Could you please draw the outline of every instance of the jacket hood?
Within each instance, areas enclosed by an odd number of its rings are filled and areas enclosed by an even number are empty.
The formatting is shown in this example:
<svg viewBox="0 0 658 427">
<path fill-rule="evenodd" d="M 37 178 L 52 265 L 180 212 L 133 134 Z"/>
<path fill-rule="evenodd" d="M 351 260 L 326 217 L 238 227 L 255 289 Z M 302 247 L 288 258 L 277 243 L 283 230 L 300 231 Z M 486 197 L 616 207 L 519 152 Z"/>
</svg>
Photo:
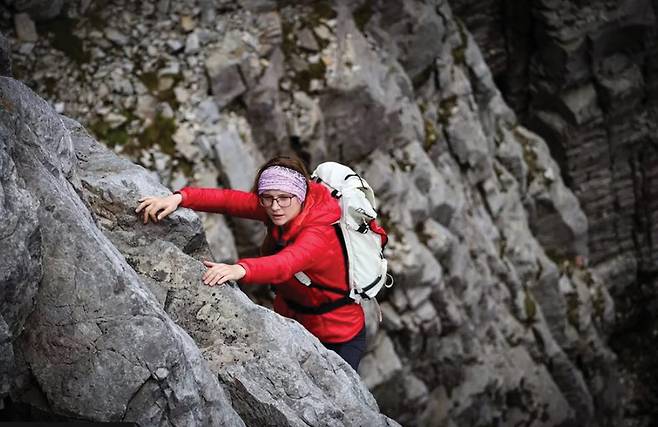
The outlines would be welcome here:
<svg viewBox="0 0 658 427">
<path fill-rule="evenodd" d="M 341 213 L 340 205 L 336 199 L 332 197 L 327 188 L 322 184 L 311 182 L 303 208 L 301 212 L 287 224 L 284 227 L 283 240 L 289 240 L 298 234 L 301 229 L 308 226 L 327 225 L 331 225 L 340 219 Z"/>
</svg>

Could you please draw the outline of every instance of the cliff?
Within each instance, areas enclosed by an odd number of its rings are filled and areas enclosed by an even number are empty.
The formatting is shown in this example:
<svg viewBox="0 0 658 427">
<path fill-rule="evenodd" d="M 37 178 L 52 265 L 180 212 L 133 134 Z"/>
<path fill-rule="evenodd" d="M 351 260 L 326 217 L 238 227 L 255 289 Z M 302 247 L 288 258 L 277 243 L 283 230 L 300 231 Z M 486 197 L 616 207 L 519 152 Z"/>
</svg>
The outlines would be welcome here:
<svg viewBox="0 0 658 427">
<path fill-rule="evenodd" d="M 3 256 L 15 262 L 4 267 L 1 313 L 6 324 L 1 357 L 14 367 L 1 372 L 3 402 L 37 415 L 99 420 L 138 420 L 148 425 L 170 422 L 262 425 L 367 425 L 400 423 L 404 425 L 568 425 L 615 426 L 623 423 L 624 376 L 608 343 L 616 315 L 609 289 L 625 285 L 612 271 L 625 276 L 627 263 L 605 263 L 600 247 L 606 242 L 573 177 L 584 161 L 565 163 L 549 134 L 542 137 L 523 107 L 513 112 L 498 89 L 503 64 L 512 62 L 497 44 L 481 44 L 483 27 L 452 15 L 466 10 L 466 2 L 393 2 L 167 2 L 65 3 L 59 17 L 39 23 L 40 16 L 20 15 L 38 23 L 36 40 L 9 28 L 14 74 L 51 102 L 51 106 L 13 79 L 2 78 L 3 183 L 8 220 Z M 386 253 L 397 284 L 380 298 L 384 323 L 369 322 L 369 350 L 357 374 L 296 324 L 254 304 L 234 284 L 213 291 L 200 285 L 201 258 L 230 259 L 255 249 L 261 230 L 250 223 L 203 217 L 182 209 L 162 224 L 142 226 L 133 213 L 137 198 L 188 184 L 248 188 L 257 166 L 278 151 L 295 151 L 313 165 L 332 158 L 349 164 L 366 177 L 378 196 L 382 219 L 392 238 Z M 93 404 L 85 390 L 108 386 L 120 382 L 107 406 Z M 20 5 L 8 5 L 4 14 L 16 23 Z M 572 101 L 586 111 L 587 89 Z M 80 357 L 65 360 L 55 350 Z M 508 103 L 520 106 L 508 90 Z"/>
</svg>

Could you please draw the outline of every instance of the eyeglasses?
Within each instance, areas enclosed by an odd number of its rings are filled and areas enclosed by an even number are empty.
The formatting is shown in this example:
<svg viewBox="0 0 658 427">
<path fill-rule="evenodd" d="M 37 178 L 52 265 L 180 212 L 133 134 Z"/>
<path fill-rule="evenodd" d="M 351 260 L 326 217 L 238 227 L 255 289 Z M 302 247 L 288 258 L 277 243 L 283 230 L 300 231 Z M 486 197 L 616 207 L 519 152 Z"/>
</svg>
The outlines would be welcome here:
<svg viewBox="0 0 658 427">
<path fill-rule="evenodd" d="M 279 207 L 284 208 L 289 207 L 294 196 L 280 196 L 276 197 L 264 195 L 259 196 L 259 203 L 264 207 L 271 207 L 276 200 Z"/>
</svg>

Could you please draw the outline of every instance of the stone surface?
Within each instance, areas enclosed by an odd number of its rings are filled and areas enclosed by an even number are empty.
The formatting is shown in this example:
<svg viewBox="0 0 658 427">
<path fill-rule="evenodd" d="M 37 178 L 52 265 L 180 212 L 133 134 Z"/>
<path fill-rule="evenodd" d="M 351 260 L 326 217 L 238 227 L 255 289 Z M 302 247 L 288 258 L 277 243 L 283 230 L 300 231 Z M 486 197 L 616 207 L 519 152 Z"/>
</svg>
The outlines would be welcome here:
<svg viewBox="0 0 658 427">
<path fill-rule="evenodd" d="M 161 295 L 160 304 L 175 321 L 186 329 L 200 346 L 211 368 L 231 395 L 233 406 L 248 425 L 265 425 L 274 422 L 278 425 L 397 425 L 392 421 L 381 415 L 374 399 L 359 380 L 357 374 L 334 353 L 327 350 L 297 323 L 255 305 L 235 286 L 211 288 L 202 285 L 201 278 L 204 268 L 199 259 L 207 259 L 207 243 L 199 235 L 201 223 L 193 212 L 181 209 L 161 224 L 140 225 L 133 211 L 139 197 L 148 194 L 164 194 L 166 190 L 153 181 L 144 169 L 119 159 L 96 143 L 76 123 L 71 123 L 76 154 L 81 161 L 80 177 L 85 189 L 84 194 L 93 212 L 105 219 L 100 223 L 107 235 L 155 295 Z"/>
<path fill-rule="evenodd" d="M 642 40 L 653 53 L 648 3 L 559 2 L 441 1 L 429 4 L 407 0 L 400 2 L 224 2 L 220 3 L 146 2 L 138 11 L 106 4 L 101 13 L 131 39 L 119 50 L 82 20 L 77 31 L 95 61 L 81 67 L 42 37 L 31 52 L 15 57 L 53 104 L 63 102 L 66 114 L 82 121 L 112 149 L 159 172 L 165 184 L 177 187 L 185 184 L 249 188 L 256 168 L 273 153 L 296 151 L 312 166 L 325 159 L 348 162 L 376 188 L 380 219 L 391 237 L 386 252 L 396 284 L 380 293 L 383 323 L 368 325 L 369 350 L 359 371 L 384 413 L 405 425 L 624 425 L 621 411 L 636 380 L 621 370 L 608 346 L 625 337 L 610 337 L 615 310 L 609 292 L 632 288 L 632 277 L 652 258 L 653 215 L 636 215 L 632 228 L 606 212 L 592 218 L 595 207 L 610 205 L 636 212 L 637 199 L 653 207 L 654 156 L 650 145 L 639 155 L 625 151 L 643 140 L 653 121 L 636 101 L 656 89 L 653 56 L 618 51 L 614 39 L 633 47 Z M 192 282 L 203 270 L 196 260 L 209 255 L 198 219 L 182 210 L 161 224 L 141 227 L 130 210 L 138 191 L 169 194 L 146 172 L 95 147 L 83 165 L 84 196 L 101 226 L 163 308 L 195 338 L 247 424 L 371 425 L 338 396 L 356 396 L 364 411 L 383 424 L 368 394 L 356 385 L 356 377 L 300 329 L 253 305 L 233 286 L 210 291 Z M 232 220 L 226 226 L 216 216 L 204 219 L 215 257 L 230 257 L 256 250 L 260 238 Z M 606 146 L 603 116 L 617 105 L 625 111 L 607 121 L 620 144 Z M 627 29 L 620 35 L 596 23 L 600 16 Z M 615 181 L 599 160 L 606 159 L 627 178 Z M 71 125 L 76 145 L 92 147 L 83 132 Z M 113 128 L 104 120 L 111 112 L 130 119 Z M 193 15 L 197 26 L 185 35 L 180 18 Z M 38 57 L 59 65 L 57 76 L 39 65 Z M 602 61 L 590 70 L 586 66 L 590 47 Z M 182 49 L 192 35 L 198 35 L 199 48 Z M 642 228 L 637 245 L 628 243 L 634 227 Z M 620 253 L 610 224 L 624 243 Z M 619 254 L 609 261 L 602 251 Z M 576 154 L 578 166 L 566 161 Z M 497 21 L 504 12 L 506 25 Z"/>
<path fill-rule="evenodd" d="M 3 186 L 8 185 L 6 203 L 21 194 L 21 200 L 15 206 L 27 205 L 23 212 L 8 212 L 16 225 L 12 238 L 17 245 L 3 246 L 3 258 L 23 264 L 17 271 L 9 263 L 2 288 L 22 286 L 21 292 L 3 292 L 2 317 L 11 321 L 10 327 L 18 379 L 9 386 L 12 401 L 62 416 L 93 421 L 125 420 L 148 424 L 161 420 L 192 425 L 208 422 L 232 425 L 243 425 L 192 339 L 164 313 L 156 303 L 152 293 L 143 287 L 138 277 L 98 228 L 87 206 L 80 197 L 83 185 L 77 173 L 76 160 L 71 133 L 62 120 L 47 104 L 19 82 L 3 77 L 0 82 L 2 148 L 3 168 Z M 152 372 L 160 368 L 167 368 L 172 375 L 157 381 L 152 380 Z M 7 328 L 3 328 L 3 359 L 6 359 Z M 3 383 L 2 391 L 7 392 L 7 383 Z M 19 182 L 23 190 L 15 188 Z M 22 285 L 27 278 L 28 286 Z"/>
</svg>

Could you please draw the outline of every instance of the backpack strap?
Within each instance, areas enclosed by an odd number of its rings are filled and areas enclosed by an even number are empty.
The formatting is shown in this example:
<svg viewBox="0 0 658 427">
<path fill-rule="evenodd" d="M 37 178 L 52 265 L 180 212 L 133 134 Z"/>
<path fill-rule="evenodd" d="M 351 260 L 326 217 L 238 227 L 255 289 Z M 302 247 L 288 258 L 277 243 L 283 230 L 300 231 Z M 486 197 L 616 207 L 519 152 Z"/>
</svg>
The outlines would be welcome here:
<svg viewBox="0 0 658 427">
<path fill-rule="evenodd" d="M 285 303 L 294 311 L 301 314 L 312 315 L 319 315 L 327 313 L 336 309 L 343 306 L 354 303 L 354 300 L 347 296 L 345 296 L 340 299 L 324 303 L 318 306 L 308 306 L 302 305 L 284 298 Z"/>
</svg>

